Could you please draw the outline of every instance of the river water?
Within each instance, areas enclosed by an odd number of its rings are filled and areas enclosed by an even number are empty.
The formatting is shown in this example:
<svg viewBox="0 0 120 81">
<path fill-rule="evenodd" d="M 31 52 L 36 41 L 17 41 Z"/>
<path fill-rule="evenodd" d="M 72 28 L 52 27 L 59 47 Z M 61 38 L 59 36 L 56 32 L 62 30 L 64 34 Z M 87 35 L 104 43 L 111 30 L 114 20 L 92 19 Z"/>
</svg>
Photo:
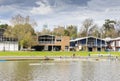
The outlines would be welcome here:
<svg viewBox="0 0 120 81">
<path fill-rule="evenodd" d="M 120 81 L 120 61 L 109 61 L 111 60 L 105 61 L 48 61 L 32 60 L 26 61 L 1 61 L 0 64 L 0 81 Z"/>
</svg>

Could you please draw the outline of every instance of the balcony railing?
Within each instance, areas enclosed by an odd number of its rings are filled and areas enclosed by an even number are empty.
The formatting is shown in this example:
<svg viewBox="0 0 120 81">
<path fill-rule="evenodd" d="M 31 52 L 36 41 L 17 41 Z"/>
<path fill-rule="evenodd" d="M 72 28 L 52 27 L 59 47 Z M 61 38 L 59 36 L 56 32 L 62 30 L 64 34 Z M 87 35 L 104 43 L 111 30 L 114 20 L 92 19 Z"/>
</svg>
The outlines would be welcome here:
<svg viewBox="0 0 120 81">
<path fill-rule="evenodd" d="M 82 46 L 86 46 L 87 45 L 89 47 L 97 47 L 95 46 L 100 47 L 102 46 L 103 47 L 108 46 L 105 44 L 79 44 Z M 78 44 L 74 45 L 76 46 L 80 45 Z"/>
<path fill-rule="evenodd" d="M 39 37 L 39 39 L 56 39 L 53 37 Z"/>
<path fill-rule="evenodd" d="M 54 44 L 56 42 L 54 41 L 39 41 L 39 44 Z"/>
</svg>

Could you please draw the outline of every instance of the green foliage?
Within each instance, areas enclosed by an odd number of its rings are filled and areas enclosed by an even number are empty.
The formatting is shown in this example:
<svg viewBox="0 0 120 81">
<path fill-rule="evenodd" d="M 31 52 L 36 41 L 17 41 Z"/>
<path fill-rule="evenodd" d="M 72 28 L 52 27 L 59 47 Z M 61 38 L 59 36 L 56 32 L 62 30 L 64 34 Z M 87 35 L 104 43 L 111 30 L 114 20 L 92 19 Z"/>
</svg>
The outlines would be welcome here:
<svg viewBox="0 0 120 81">
<path fill-rule="evenodd" d="M 5 34 L 8 38 L 9 37 L 17 38 L 20 44 L 20 46 L 28 47 L 32 46 L 33 38 L 33 37 L 35 34 L 34 30 L 30 24 L 18 24 L 20 25 L 16 25 L 13 27 L 8 27 L 5 32 Z"/>
<path fill-rule="evenodd" d="M 59 27 L 54 28 L 53 33 L 54 35 L 59 36 L 64 36 L 64 34 L 65 28 L 61 26 L 57 26 Z"/>
<path fill-rule="evenodd" d="M 56 27 L 52 30 L 54 31 L 51 31 L 48 29 L 44 27 L 42 31 L 39 33 L 43 35 L 44 34 L 52 34 L 58 36 L 70 36 L 72 38 L 76 38 L 77 36 L 77 27 L 73 25 L 69 25 L 71 26 L 67 26 L 66 28 L 61 26 Z"/>
<path fill-rule="evenodd" d="M 34 30 L 30 24 L 23 24 L 25 25 L 20 24 L 19 25 L 15 25 L 13 28 L 13 36 L 19 40 L 17 41 L 19 41 L 21 46 L 27 47 L 31 47 L 32 45 L 33 39 L 32 41 L 33 37 L 34 33 L 35 34 Z"/>
<path fill-rule="evenodd" d="M 44 27 L 40 33 L 41 35 L 50 34 L 51 34 L 51 31 L 45 27 Z"/>
<path fill-rule="evenodd" d="M 1 28 L 7 29 L 8 25 L 9 24 L 1 24 L 0 27 Z"/>
<path fill-rule="evenodd" d="M 99 32 L 98 31 L 98 26 L 94 23 L 92 19 L 85 19 L 82 24 L 82 28 L 80 30 L 79 36 L 80 35 L 79 37 L 82 37 L 91 36 L 89 35 L 93 36 L 97 36 Z"/>
<path fill-rule="evenodd" d="M 104 25 L 103 23 L 103 28 L 105 32 L 104 35 L 104 37 L 115 37 L 116 34 L 115 31 L 116 33 L 114 25 L 115 24 L 117 23 L 113 20 L 107 19 L 106 19 Z"/>
<path fill-rule="evenodd" d="M 4 34 L 6 37 L 10 37 L 18 39 L 19 45 L 20 43 L 21 48 L 25 47 L 30 48 L 33 44 L 33 40 L 34 42 L 33 38 L 35 34 L 35 32 L 31 23 L 30 24 L 30 20 L 29 16 L 25 17 L 25 18 L 22 16 L 18 14 L 19 15 L 17 15 L 13 17 L 12 18 L 12 23 L 15 25 L 13 27 L 9 26 L 7 28 Z"/>
<path fill-rule="evenodd" d="M 120 20 L 118 20 L 118 22 L 117 20 L 115 25 L 117 37 L 120 37 Z"/>
<path fill-rule="evenodd" d="M 79 33 L 79 37 L 85 37 L 91 35 L 91 36 L 100 37 L 106 38 L 107 37 L 112 37 L 110 38 L 119 37 L 120 35 L 120 22 L 117 22 L 113 20 L 107 19 L 106 18 L 105 22 L 102 27 L 98 27 L 93 21 L 92 19 L 85 19 L 83 23 L 82 22 L 82 26 Z M 116 28 L 115 25 L 119 26 Z"/>
<path fill-rule="evenodd" d="M 67 27 L 64 31 L 64 33 L 66 36 L 70 36 L 70 38 L 76 38 L 77 36 L 77 27 L 72 25 L 68 26 Z"/>
</svg>

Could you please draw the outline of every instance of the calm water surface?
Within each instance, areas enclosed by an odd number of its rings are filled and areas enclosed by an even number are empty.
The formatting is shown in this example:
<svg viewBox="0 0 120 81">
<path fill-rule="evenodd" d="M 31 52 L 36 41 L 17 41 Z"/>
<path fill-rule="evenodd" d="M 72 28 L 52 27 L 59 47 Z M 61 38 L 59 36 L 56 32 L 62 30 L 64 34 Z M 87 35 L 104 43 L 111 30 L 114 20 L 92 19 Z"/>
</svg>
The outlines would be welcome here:
<svg viewBox="0 0 120 81">
<path fill-rule="evenodd" d="M 6 61 L 0 62 L 0 81 L 120 81 L 120 62 L 118 61 L 43 61 L 35 60 L 37 61 L 30 60 L 32 61 Z"/>
</svg>

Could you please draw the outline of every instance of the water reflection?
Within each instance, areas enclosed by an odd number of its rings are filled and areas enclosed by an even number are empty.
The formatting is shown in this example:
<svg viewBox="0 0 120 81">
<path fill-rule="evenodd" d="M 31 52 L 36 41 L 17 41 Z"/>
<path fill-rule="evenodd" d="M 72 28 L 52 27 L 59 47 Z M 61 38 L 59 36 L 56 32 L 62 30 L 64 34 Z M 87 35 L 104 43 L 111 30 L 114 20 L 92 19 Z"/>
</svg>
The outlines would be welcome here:
<svg viewBox="0 0 120 81">
<path fill-rule="evenodd" d="M 81 80 L 84 81 L 90 81 L 94 80 L 95 72 L 94 74 L 95 70 L 95 65 L 96 63 L 88 61 L 84 61 L 82 64 L 81 72 L 82 72 Z"/>
<path fill-rule="evenodd" d="M 37 60 L 35 61 L 14 61 L 0 62 L 0 81 L 49 81 L 47 80 L 52 81 L 119 81 L 120 79 L 120 62 L 118 61 L 103 61 L 105 62 L 99 61 L 95 62 L 91 61 L 41 61 Z"/>
</svg>

